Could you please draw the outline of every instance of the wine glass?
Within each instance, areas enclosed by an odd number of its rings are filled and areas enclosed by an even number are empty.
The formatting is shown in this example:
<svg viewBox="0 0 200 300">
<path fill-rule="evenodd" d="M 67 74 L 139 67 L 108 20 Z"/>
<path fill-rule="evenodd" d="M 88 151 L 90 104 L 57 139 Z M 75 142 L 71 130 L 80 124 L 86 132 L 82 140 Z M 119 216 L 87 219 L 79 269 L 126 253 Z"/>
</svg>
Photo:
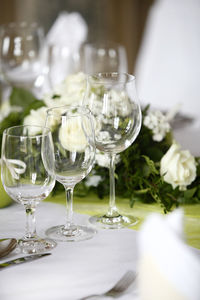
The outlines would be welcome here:
<svg viewBox="0 0 200 300">
<path fill-rule="evenodd" d="M 41 92 L 42 86 L 44 83 L 44 76 L 43 72 L 45 69 L 44 64 L 42 61 L 42 49 L 44 36 L 43 29 L 35 23 L 29 24 L 25 22 L 18 23 L 11 23 L 0 26 L 0 34 L 1 40 L 0 47 L 0 51 L 1 71 L 3 75 L 5 81 L 12 87 L 18 87 L 23 88 L 32 92 L 35 94 L 39 94 Z"/>
<path fill-rule="evenodd" d="M 77 225 L 73 223 L 73 192 L 75 185 L 88 175 L 92 168 L 95 160 L 95 148 L 94 133 L 90 111 L 86 108 L 79 106 L 64 106 L 52 108 L 47 111 L 46 126 L 51 128 L 53 137 L 55 156 L 55 162 L 53 170 L 48 170 L 51 172 L 55 172 L 56 180 L 64 186 L 66 194 L 66 209 L 67 207 L 66 221 L 65 225 L 60 225 L 49 228 L 46 232 L 47 235 L 57 241 L 78 241 L 91 238 L 96 232 L 93 228 L 81 225 Z"/>
<path fill-rule="evenodd" d="M 53 90 L 54 89 L 56 85 L 57 85 L 66 79 L 67 75 L 72 74 L 78 73 L 81 70 L 80 53 L 78 50 L 72 51 L 69 46 L 52 44 L 49 44 L 47 48 L 47 57 L 49 69 L 49 71 L 48 75 L 50 86 Z"/>
<path fill-rule="evenodd" d="M 46 167 L 50 167 L 53 163 L 53 144 L 50 129 L 37 126 L 15 126 L 4 130 L 3 134 L 2 145 L 1 168 L 1 177 L 4 188 L 8 195 L 15 201 L 20 203 L 25 207 L 26 215 L 26 231 L 24 237 L 18 240 L 18 244 L 23 253 L 38 253 L 50 250 L 56 246 L 56 244 L 53 240 L 41 238 L 36 234 L 36 226 L 35 211 L 38 204 L 50 194 L 55 184 L 55 178 L 53 174 L 48 173 Z"/>
<path fill-rule="evenodd" d="M 94 75 L 88 76 L 87 90 L 85 95 L 84 102 L 86 106 L 88 105 L 94 116 L 95 122 L 95 130 L 96 146 L 98 150 L 109 155 L 110 159 L 110 198 L 108 211 L 102 216 L 97 216 L 90 219 L 91 223 L 98 225 L 104 228 L 120 228 L 126 226 L 132 226 L 138 222 L 137 218 L 130 216 L 125 216 L 120 214 L 117 208 L 115 200 L 115 161 L 116 155 L 129 147 L 135 140 L 140 130 L 141 124 L 141 111 L 137 96 L 135 84 L 135 77 L 126 73 L 101 73 Z"/>
<path fill-rule="evenodd" d="M 83 70 L 86 74 L 90 74 L 90 75 L 101 72 L 127 72 L 128 67 L 127 64 L 127 56 L 125 47 L 117 43 L 109 41 L 105 42 L 106 41 L 103 42 L 87 43 L 82 47 L 82 66 Z"/>
</svg>

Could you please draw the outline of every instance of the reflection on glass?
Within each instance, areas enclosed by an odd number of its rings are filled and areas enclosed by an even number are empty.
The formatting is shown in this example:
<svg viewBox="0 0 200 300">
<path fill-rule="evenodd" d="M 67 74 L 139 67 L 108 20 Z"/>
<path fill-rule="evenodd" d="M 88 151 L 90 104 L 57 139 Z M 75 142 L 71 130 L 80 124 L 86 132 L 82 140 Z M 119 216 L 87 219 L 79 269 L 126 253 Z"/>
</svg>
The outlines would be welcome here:
<svg viewBox="0 0 200 300">
<path fill-rule="evenodd" d="M 55 155 L 54 159 L 55 163 L 48 171 L 54 173 L 57 181 L 61 183 L 64 187 L 66 192 L 66 209 L 67 207 L 66 221 L 65 225 L 60 225 L 49 228 L 46 232 L 48 236 L 58 241 L 78 241 L 91 238 L 97 232 L 90 227 L 74 224 L 73 219 L 73 192 L 75 185 L 87 176 L 91 170 L 93 166 L 95 158 L 95 148 L 93 124 L 92 123 L 91 114 L 89 110 L 85 108 L 77 106 L 76 107 L 62 106 L 63 107 L 52 108 L 47 111 L 46 126 L 51 128 L 53 139 Z"/>
<path fill-rule="evenodd" d="M 55 247 L 56 243 L 51 240 L 38 237 L 36 231 L 36 225 L 35 212 L 37 205 L 49 195 L 55 184 L 55 179 L 53 173 L 48 173 L 46 167 L 53 165 L 53 145 L 50 129 L 37 126 L 17 126 L 6 129 L 3 133 L 2 148 L 1 178 L 5 190 L 13 200 L 20 203 L 25 207 L 26 215 L 26 231 L 24 237 L 19 240 L 18 243 L 23 253 L 38 253 L 50 250 Z"/>
<path fill-rule="evenodd" d="M 116 155 L 129 147 L 135 140 L 140 130 L 141 124 L 141 111 L 137 96 L 135 85 L 135 77 L 126 73 L 117 73 L 100 73 L 96 75 L 89 76 L 86 95 L 85 94 L 84 104 L 89 106 L 94 116 L 94 122 L 96 146 L 98 150 L 107 154 L 110 156 L 110 198 L 108 211 L 105 215 L 93 217 L 90 219 L 91 223 L 98 225 L 105 228 L 119 228 L 136 224 L 138 220 L 134 217 L 121 215 L 118 210 L 115 201 L 115 161 Z"/>
<path fill-rule="evenodd" d="M 82 51 L 82 65 L 83 71 L 87 74 L 93 74 L 101 72 L 127 72 L 127 56 L 126 52 L 125 47 L 116 43 L 112 42 L 100 42 L 98 43 L 88 43 L 83 46 Z"/>
</svg>

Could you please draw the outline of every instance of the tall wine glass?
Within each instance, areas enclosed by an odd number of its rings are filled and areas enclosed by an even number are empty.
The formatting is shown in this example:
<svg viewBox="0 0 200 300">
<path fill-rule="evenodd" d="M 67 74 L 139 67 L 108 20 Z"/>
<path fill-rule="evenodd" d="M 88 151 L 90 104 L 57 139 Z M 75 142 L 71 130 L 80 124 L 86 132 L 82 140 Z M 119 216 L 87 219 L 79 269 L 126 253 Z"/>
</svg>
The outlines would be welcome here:
<svg viewBox="0 0 200 300">
<path fill-rule="evenodd" d="M 3 131 L 1 166 L 1 176 L 4 189 L 13 200 L 20 203 L 25 207 L 26 215 L 26 231 L 24 236 L 18 242 L 18 243 L 23 253 L 38 253 L 50 250 L 55 247 L 56 243 L 51 240 L 38 237 L 36 231 L 36 226 L 35 211 L 38 204 L 50 194 L 55 184 L 55 179 L 54 175 L 47 172 L 46 167 L 53 165 L 53 144 L 50 129 L 38 126 L 14 126 Z"/>
<path fill-rule="evenodd" d="M 11 23 L 0 26 L 0 36 L 1 40 L 0 47 L 0 55 L 1 71 L 3 75 L 5 81 L 12 87 L 18 87 L 23 88 L 32 92 L 36 94 L 39 94 L 43 84 L 44 84 L 44 78 L 43 73 L 44 69 L 44 64 L 42 61 L 42 49 L 44 36 L 42 27 L 35 23 L 29 24 L 25 22 L 21 22 L 19 23 Z"/>
<path fill-rule="evenodd" d="M 109 154 L 110 158 L 110 198 L 108 211 L 102 216 L 97 216 L 90 219 L 91 223 L 99 225 L 105 228 L 119 228 L 136 224 L 138 220 L 134 217 L 121 215 L 116 207 L 115 196 L 115 160 L 116 154 L 121 152 L 128 148 L 135 140 L 140 130 L 141 124 L 141 111 L 137 96 L 135 85 L 135 77 L 126 73 L 100 73 L 88 77 L 88 81 L 87 90 L 84 101 L 84 104 L 89 106 L 95 118 L 95 126 L 96 148 L 102 152 Z"/>
<path fill-rule="evenodd" d="M 61 106 L 63 107 L 52 108 L 47 111 L 46 126 L 50 127 L 52 131 L 53 141 L 54 143 L 55 159 L 54 169 L 49 171 L 55 173 L 56 179 L 59 182 L 64 186 L 66 193 L 66 209 L 67 207 L 66 221 L 65 225 L 59 225 L 51 228 L 46 231 L 46 234 L 50 237 L 58 241 L 78 241 L 88 239 L 94 235 L 96 231 L 89 227 L 81 225 L 77 225 L 73 223 L 73 192 L 75 185 L 88 175 L 92 168 L 95 158 L 95 150 L 94 133 L 90 111 L 86 108 L 81 107 Z"/>
<path fill-rule="evenodd" d="M 85 73 L 90 75 L 95 73 L 104 72 L 127 72 L 128 67 L 127 62 L 127 57 L 126 50 L 124 46 L 114 42 L 109 41 L 105 42 L 106 41 L 102 42 L 98 42 L 90 43 L 86 43 L 82 48 L 82 68 Z"/>
</svg>

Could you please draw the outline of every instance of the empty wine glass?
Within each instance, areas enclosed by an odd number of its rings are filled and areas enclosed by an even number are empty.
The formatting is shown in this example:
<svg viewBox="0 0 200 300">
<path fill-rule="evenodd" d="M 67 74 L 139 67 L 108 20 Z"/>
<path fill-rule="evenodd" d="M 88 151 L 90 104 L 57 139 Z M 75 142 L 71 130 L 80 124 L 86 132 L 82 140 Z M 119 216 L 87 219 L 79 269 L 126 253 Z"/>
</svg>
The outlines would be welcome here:
<svg viewBox="0 0 200 300">
<path fill-rule="evenodd" d="M 114 73 L 101 73 L 94 75 L 88 77 L 88 82 L 87 89 L 84 100 L 84 104 L 89 106 L 94 116 L 95 126 L 94 124 L 95 130 L 96 146 L 99 151 L 106 153 L 110 156 L 110 195 L 109 208 L 106 214 L 102 216 L 97 216 L 90 219 L 91 223 L 98 225 L 105 228 L 119 228 L 136 224 L 138 220 L 134 217 L 130 216 L 124 216 L 120 214 L 116 206 L 115 199 L 115 181 L 114 177 L 115 169 L 115 160 L 116 154 L 121 152 L 128 148 L 135 140 L 140 130 L 141 124 L 141 111 L 137 96 L 135 84 L 135 77 L 126 73 Z"/>
<path fill-rule="evenodd" d="M 55 242 L 51 240 L 38 237 L 36 231 L 35 211 L 38 204 L 50 194 L 55 184 L 55 179 L 54 175 L 47 172 L 46 167 L 50 168 L 53 163 L 53 144 L 50 129 L 37 126 L 15 126 L 4 130 L 2 144 L 1 171 L 1 176 L 4 189 L 13 200 L 24 205 L 26 213 L 26 231 L 23 238 L 19 239 L 18 243 L 23 253 L 38 253 L 50 250 L 56 246 Z"/>
<path fill-rule="evenodd" d="M 49 69 L 48 77 L 49 79 L 49 83 L 51 88 L 54 89 L 56 85 L 60 84 L 62 81 L 66 79 L 67 75 L 72 74 L 78 73 L 81 69 L 80 54 L 81 53 L 77 50 L 72 51 L 68 46 L 49 44 L 47 48 L 47 57 Z"/>
<path fill-rule="evenodd" d="M 43 29 L 35 23 L 29 24 L 25 22 L 19 23 L 11 23 L 4 25 L 0 26 L 0 35 L 1 39 L 0 48 L 0 53 L 1 71 L 4 77 L 4 80 L 12 87 L 20 87 L 31 91 L 36 94 L 39 94 L 41 89 L 44 82 L 44 76 L 43 72 L 45 69 L 44 65 L 42 61 L 42 55 L 43 37 L 44 39 Z"/>
<path fill-rule="evenodd" d="M 114 42 L 108 41 L 107 42 L 103 41 L 105 42 L 86 43 L 82 48 L 82 65 L 83 71 L 87 74 L 93 74 L 101 72 L 127 72 L 128 67 L 127 64 L 127 56 L 126 52 L 125 47 L 121 45 Z"/>
<path fill-rule="evenodd" d="M 60 225 L 50 228 L 45 232 L 48 236 L 58 241 L 78 241 L 91 238 L 96 232 L 93 228 L 81 225 L 77 225 L 73 223 L 73 192 L 75 185 L 88 175 L 92 168 L 95 158 L 95 150 L 94 133 L 90 111 L 86 108 L 81 107 L 61 106 L 63 107 L 52 108 L 47 111 L 46 126 L 50 127 L 52 131 L 53 141 L 54 142 L 55 160 L 54 168 L 48 172 L 55 172 L 56 180 L 64 186 L 66 193 L 66 204 L 67 212 L 65 225 Z"/>
</svg>

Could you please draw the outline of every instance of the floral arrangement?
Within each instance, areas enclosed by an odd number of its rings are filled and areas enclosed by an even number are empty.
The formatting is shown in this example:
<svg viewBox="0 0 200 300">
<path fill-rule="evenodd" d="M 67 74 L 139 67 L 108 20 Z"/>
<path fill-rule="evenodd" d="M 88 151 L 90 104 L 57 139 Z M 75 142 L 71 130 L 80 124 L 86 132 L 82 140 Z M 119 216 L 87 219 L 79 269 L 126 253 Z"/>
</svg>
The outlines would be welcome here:
<svg viewBox="0 0 200 300">
<path fill-rule="evenodd" d="M 173 134 L 167 117 L 159 111 L 151 111 L 149 106 L 142 109 L 143 121 L 140 133 L 135 142 L 126 150 L 117 156 L 116 173 L 116 194 L 121 197 L 130 199 L 131 208 L 137 200 L 147 203 L 157 202 L 162 206 L 165 212 L 169 211 L 180 204 L 200 203 L 200 158 L 193 157 L 188 150 L 182 150 L 173 138 Z M 71 75 L 51 92 L 44 96 L 42 100 L 36 99 L 30 92 L 17 88 L 13 88 L 10 99 L 2 105 L 0 112 L 0 139 L 5 128 L 21 124 L 44 125 L 47 108 L 63 105 L 80 104 L 84 94 L 86 86 L 85 74 L 80 73 Z M 80 196 L 84 196 L 91 192 L 96 193 L 100 199 L 109 194 L 109 159 L 108 155 L 97 151 L 96 158 L 96 163 L 90 175 L 76 187 L 76 193 Z M 57 183 L 54 193 L 59 193 L 63 191 L 63 187 Z"/>
</svg>

